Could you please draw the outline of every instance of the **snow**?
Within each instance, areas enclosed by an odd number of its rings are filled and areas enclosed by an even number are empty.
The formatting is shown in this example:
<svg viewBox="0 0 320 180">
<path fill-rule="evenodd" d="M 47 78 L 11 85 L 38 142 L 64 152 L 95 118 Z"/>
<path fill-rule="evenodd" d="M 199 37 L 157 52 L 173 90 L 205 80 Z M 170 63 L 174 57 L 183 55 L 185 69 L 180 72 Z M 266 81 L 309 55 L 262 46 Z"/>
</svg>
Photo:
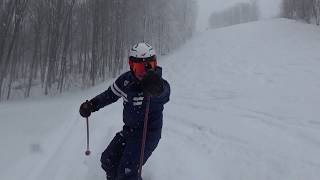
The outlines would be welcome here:
<svg viewBox="0 0 320 180">
<path fill-rule="evenodd" d="M 320 31 L 319 27 L 284 19 L 273 19 L 233 26 L 200 33 L 174 53 L 164 58 L 158 63 L 164 67 L 164 76 L 172 85 L 171 101 L 165 106 L 163 135 L 159 145 L 144 168 L 143 175 L 145 180 L 179 179 L 184 180 L 301 180 L 318 180 L 320 176 L 320 116 L 319 112 L 320 100 L 320 53 Z M 92 153 L 89 157 L 84 155 L 86 148 L 86 135 L 85 120 L 78 115 L 78 108 L 81 102 L 105 90 L 111 81 L 82 92 L 70 92 L 58 97 L 31 99 L 20 101 L 13 101 L 0 104 L 1 125 L 0 130 L 0 180 L 102 180 L 106 178 L 100 166 L 99 160 L 101 153 L 122 125 L 122 105 L 120 101 L 101 110 L 90 117 L 90 141 Z"/>
</svg>

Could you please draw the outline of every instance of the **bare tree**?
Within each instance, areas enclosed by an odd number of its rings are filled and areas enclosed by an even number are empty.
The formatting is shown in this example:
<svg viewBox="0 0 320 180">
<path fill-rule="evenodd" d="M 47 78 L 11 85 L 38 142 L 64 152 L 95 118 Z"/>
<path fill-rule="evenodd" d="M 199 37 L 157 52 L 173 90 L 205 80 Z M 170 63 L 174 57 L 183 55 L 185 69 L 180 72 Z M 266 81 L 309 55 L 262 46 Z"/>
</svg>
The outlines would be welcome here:
<svg viewBox="0 0 320 180">
<path fill-rule="evenodd" d="M 7 3 L 8 9 L 9 10 L 4 13 L 3 22 L 2 20 L 4 28 L 1 28 L 0 45 L 1 50 L 0 51 L 0 62 L 1 66 L 0 79 L 0 97 L 1 99 L 3 81 L 7 73 L 10 57 L 11 59 L 12 52 L 16 42 L 18 39 L 20 32 L 21 24 L 24 18 L 24 14 L 28 3 L 28 0 L 12 0 L 8 2 Z M 6 48 L 6 53 L 5 58 L 3 61 L 1 57 L 5 57 L 3 53 L 5 48 Z M 8 44 L 7 49 L 5 46 L 6 42 L 8 40 Z M 7 38 L 9 32 L 10 36 L 11 34 L 11 38 Z M 10 27 L 11 23 L 12 25 L 12 29 Z M 10 87 L 11 90 L 11 84 L 9 87 Z"/>
<path fill-rule="evenodd" d="M 66 12 L 66 16 L 64 20 L 63 27 L 62 31 L 64 32 L 64 37 L 62 53 L 60 65 L 60 72 L 58 84 L 58 88 L 60 93 L 62 92 L 64 83 L 64 79 L 66 78 L 67 70 L 67 56 L 68 50 L 70 46 L 71 42 L 71 37 L 72 17 L 72 13 L 75 2 L 75 0 L 73 0 L 69 2 L 71 3 L 69 4 L 67 4 Z"/>
<path fill-rule="evenodd" d="M 248 3 L 239 3 L 221 12 L 217 12 L 212 14 L 209 21 L 211 27 L 216 28 L 233 25 L 247 22 L 254 21 L 258 20 L 259 16 L 257 3 L 256 1 L 252 1 Z"/>
<path fill-rule="evenodd" d="M 37 67 L 40 65 L 41 61 L 41 35 L 43 31 L 44 17 L 45 11 L 44 6 L 44 2 L 41 0 L 34 0 L 36 1 L 32 1 L 32 4 L 30 8 L 30 22 L 32 29 L 31 31 L 34 36 L 33 43 L 33 50 L 31 64 L 29 65 L 29 69 L 28 82 L 25 93 L 25 97 L 29 97 L 31 88 L 32 86 L 32 80 L 36 78 L 37 72 Z"/>
<path fill-rule="evenodd" d="M 185 42 L 187 38 L 191 37 L 195 27 L 196 5 L 192 0 L 137 0 L 133 1 L 119 0 L 28 0 L 1 0 L 0 6 L 0 98 L 5 95 L 9 97 L 15 94 L 17 89 L 22 90 L 25 97 L 29 96 L 34 88 L 40 88 L 45 95 L 64 91 L 71 87 L 77 86 L 84 87 L 92 86 L 119 73 L 127 62 L 127 51 L 131 45 L 140 41 L 146 41 L 152 43 L 160 55 L 166 54 Z"/>
<path fill-rule="evenodd" d="M 320 24 L 319 20 L 320 18 L 320 4 L 319 0 L 283 0 L 282 5 L 282 16 L 288 18 L 301 20 L 305 21 L 309 23 L 314 23 L 318 25 Z"/>
<path fill-rule="evenodd" d="M 315 19 L 315 23 L 318 25 L 320 25 L 320 0 L 313 0 L 313 11 Z"/>
</svg>

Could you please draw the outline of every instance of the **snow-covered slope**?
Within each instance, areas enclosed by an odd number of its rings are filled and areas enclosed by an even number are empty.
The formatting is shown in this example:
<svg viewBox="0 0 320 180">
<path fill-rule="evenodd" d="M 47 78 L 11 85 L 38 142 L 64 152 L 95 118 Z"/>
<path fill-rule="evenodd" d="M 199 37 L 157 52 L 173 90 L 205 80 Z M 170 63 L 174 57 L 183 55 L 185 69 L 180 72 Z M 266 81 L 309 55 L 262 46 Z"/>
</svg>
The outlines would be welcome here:
<svg viewBox="0 0 320 180">
<path fill-rule="evenodd" d="M 277 19 L 239 25 L 205 32 L 197 35 L 183 47 L 160 61 L 160 65 L 164 66 L 164 76 L 171 82 L 172 90 L 171 102 L 165 106 L 163 137 L 157 149 L 144 168 L 144 180 L 213 180 L 318 180 L 320 176 L 320 110 L 320 31 L 319 27 L 282 19 Z M 85 145 L 85 122 L 78 114 L 78 106 L 83 101 L 94 96 L 108 87 L 111 82 L 106 83 L 84 92 L 67 93 L 60 97 L 28 100 L 19 102 L 8 102 L 0 105 L 0 144 L 0 180 L 102 180 L 106 177 L 100 167 L 99 160 L 101 153 L 112 138 L 114 133 L 121 128 L 121 101 L 95 113 L 91 118 L 91 142 L 92 156 L 84 157 Z"/>
</svg>

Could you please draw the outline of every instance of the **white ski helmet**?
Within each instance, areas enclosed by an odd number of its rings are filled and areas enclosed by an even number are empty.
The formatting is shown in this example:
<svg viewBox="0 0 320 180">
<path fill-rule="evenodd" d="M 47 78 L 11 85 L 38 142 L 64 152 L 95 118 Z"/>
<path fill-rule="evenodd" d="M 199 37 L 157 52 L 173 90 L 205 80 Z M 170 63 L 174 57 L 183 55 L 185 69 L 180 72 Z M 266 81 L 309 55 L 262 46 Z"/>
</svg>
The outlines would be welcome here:
<svg viewBox="0 0 320 180">
<path fill-rule="evenodd" d="M 142 62 L 147 61 L 148 61 L 149 58 L 155 59 L 156 53 L 152 46 L 147 43 L 143 42 L 141 43 L 135 44 L 130 50 L 129 54 L 129 58 L 133 58 L 139 60 L 139 58 Z"/>
<path fill-rule="evenodd" d="M 142 43 L 135 44 L 130 50 L 129 55 L 129 64 L 131 72 L 135 75 L 135 77 L 139 79 L 140 80 L 144 77 L 147 71 L 151 69 L 155 70 L 157 66 L 157 60 L 155 51 L 152 46 L 147 43 L 142 42 Z"/>
</svg>

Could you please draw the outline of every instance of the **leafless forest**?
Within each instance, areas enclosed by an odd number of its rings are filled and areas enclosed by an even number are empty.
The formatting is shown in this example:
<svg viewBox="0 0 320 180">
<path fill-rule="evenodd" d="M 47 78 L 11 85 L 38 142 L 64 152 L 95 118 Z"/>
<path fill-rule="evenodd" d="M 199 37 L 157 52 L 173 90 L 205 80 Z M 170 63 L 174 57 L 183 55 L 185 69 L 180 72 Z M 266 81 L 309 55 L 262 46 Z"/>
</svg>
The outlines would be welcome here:
<svg viewBox="0 0 320 180">
<path fill-rule="evenodd" d="M 257 2 L 256 0 L 245 3 L 239 3 L 221 12 L 216 12 L 211 15 L 209 20 L 209 24 L 211 28 L 217 28 L 238 24 L 258 20 L 259 16 L 259 12 Z"/>
<path fill-rule="evenodd" d="M 283 17 L 301 20 L 303 20 L 309 23 L 313 23 L 319 25 L 320 25 L 320 0 L 283 0 L 282 7 L 282 13 Z"/>
<path fill-rule="evenodd" d="M 164 55 L 185 42 L 192 34 L 195 28 L 196 4 L 191 0 L 0 0 L 0 100 L 5 100 L 17 94 L 21 97 L 29 97 L 32 92 L 49 95 L 65 91 L 75 87 L 79 88 L 93 86 L 99 82 L 118 75 L 126 63 L 128 48 L 133 44 L 139 41 L 146 41 L 152 44 L 157 50 L 159 55 Z"/>
</svg>

